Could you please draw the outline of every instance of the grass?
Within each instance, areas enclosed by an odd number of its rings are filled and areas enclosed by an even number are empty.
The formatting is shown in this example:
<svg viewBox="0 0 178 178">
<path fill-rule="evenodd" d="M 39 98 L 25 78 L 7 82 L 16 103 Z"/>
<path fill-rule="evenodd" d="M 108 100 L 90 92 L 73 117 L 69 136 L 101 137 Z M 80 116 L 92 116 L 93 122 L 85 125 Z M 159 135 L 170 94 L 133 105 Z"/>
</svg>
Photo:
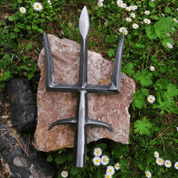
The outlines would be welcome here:
<svg viewBox="0 0 178 178">
<path fill-rule="evenodd" d="M 177 116 L 178 112 L 178 79 L 178 73 L 177 69 L 178 63 L 178 23 L 174 21 L 174 18 L 178 20 L 178 5 L 175 0 L 169 1 L 165 0 L 147 1 L 125 0 L 126 6 L 137 5 L 138 9 L 134 11 L 128 11 L 124 8 L 118 6 L 116 1 L 107 0 L 103 2 L 103 6 L 98 7 L 98 1 L 87 1 L 51 0 L 52 6 L 50 7 L 47 1 L 40 1 L 43 7 L 43 11 L 34 11 L 32 4 L 36 1 L 18 0 L 11 1 L 1 1 L 1 13 L 0 38 L 2 43 L 12 47 L 12 56 L 0 49 L 1 58 L 0 63 L 0 85 L 5 92 L 7 83 L 15 74 L 27 76 L 29 80 L 33 77 L 40 74 L 37 64 L 39 54 L 44 45 L 42 35 L 43 30 L 48 33 L 53 34 L 60 38 L 65 38 L 80 42 L 80 37 L 78 24 L 81 11 L 85 5 L 88 10 L 90 18 L 90 30 L 88 38 L 88 49 L 102 54 L 105 59 L 114 61 L 116 51 L 122 34 L 119 30 L 122 27 L 127 28 L 128 33 L 125 37 L 123 53 L 122 72 L 126 74 L 136 82 L 136 91 L 132 102 L 129 108 L 130 117 L 130 126 L 129 145 L 119 143 L 106 139 L 104 139 L 88 144 L 86 166 L 82 169 L 73 168 L 72 157 L 72 148 L 60 149 L 59 153 L 49 153 L 47 161 L 54 163 L 59 170 L 58 177 L 61 177 L 61 171 L 68 171 L 70 178 L 104 177 L 108 165 L 112 165 L 114 167 L 117 162 L 120 164 L 120 170 L 115 170 L 115 174 L 111 177 L 123 177 L 139 178 L 146 177 L 145 171 L 150 171 L 153 177 L 169 178 L 178 177 L 178 170 L 173 166 L 178 160 L 178 133 L 176 129 L 178 122 Z M 109 156 L 109 163 L 106 165 L 95 166 L 92 160 L 95 157 L 93 152 L 95 148 L 101 148 L 102 154 Z M 165 160 L 170 160 L 173 165 L 169 168 L 157 165 L 154 155 L 155 150 L 159 153 L 159 156 Z M 148 102 L 147 98 L 150 94 L 156 98 L 153 103 Z M 20 31 L 27 32 L 26 37 L 17 38 Z M 24 15 L 18 11 L 20 7 L 25 7 L 27 11 Z M 8 23 L 3 16 L 7 13 L 9 14 Z M 132 28 L 133 22 L 140 26 L 136 29 Z M 144 23 L 144 19 L 148 19 L 152 22 L 150 24 Z M 167 43 L 173 45 L 172 49 L 168 48 Z M 126 20 L 127 16 L 131 18 L 131 23 Z M 153 71 L 149 70 L 152 65 L 156 69 Z M 150 13 L 148 16 L 144 13 L 147 9 Z M 135 13 L 136 17 L 132 18 L 130 13 Z"/>
</svg>

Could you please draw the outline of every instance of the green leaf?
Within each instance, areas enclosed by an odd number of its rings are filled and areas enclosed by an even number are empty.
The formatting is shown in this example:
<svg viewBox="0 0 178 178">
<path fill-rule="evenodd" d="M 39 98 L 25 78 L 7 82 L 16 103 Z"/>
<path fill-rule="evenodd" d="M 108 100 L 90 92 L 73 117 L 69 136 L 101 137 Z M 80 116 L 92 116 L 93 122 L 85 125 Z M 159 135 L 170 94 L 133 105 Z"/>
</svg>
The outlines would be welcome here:
<svg viewBox="0 0 178 178">
<path fill-rule="evenodd" d="M 67 158 L 68 161 L 71 161 L 73 159 L 73 155 L 74 154 L 70 153 Z"/>
<path fill-rule="evenodd" d="M 147 86 L 146 87 L 151 85 L 152 83 L 152 73 L 149 72 L 145 69 L 144 68 L 140 74 L 140 71 L 137 71 L 135 75 L 135 78 L 137 82 L 139 80 L 141 85 L 143 86 Z"/>
<path fill-rule="evenodd" d="M 28 80 L 30 80 L 34 75 L 34 73 L 31 73 L 26 76 L 28 76 Z"/>
<path fill-rule="evenodd" d="M 5 58 L 8 63 L 11 62 L 11 58 L 9 54 L 7 53 L 5 53 Z"/>
<path fill-rule="evenodd" d="M 151 1 L 149 1 L 149 5 L 150 7 L 154 7 L 155 5 L 155 3 Z"/>
<path fill-rule="evenodd" d="M 138 168 L 143 171 L 144 169 L 144 168 L 140 162 L 138 165 Z"/>
<path fill-rule="evenodd" d="M 30 47 L 31 49 L 32 43 L 31 43 L 27 45 L 26 50 L 29 51 Z"/>
<path fill-rule="evenodd" d="M 164 12 L 169 13 L 171 12 L 171 9 L 170 8 L 166 6 L 164 10 Z"/>
<path fill-rule="evenodd" d="M 109 49 L 108 54 L 109 57 L 111 57 L 115 55 L 115 53 L 114 49 Z"/>
<path fill-rule="evenodd" d="M 43 32 L 43 29 L 39 28 L 36 30 L 41 33 Z"/>
<path fill-rule="evenodd" d="M 134 68 L 133 64 L 129 62 L 130 63 L 128 63 L 121 69 L 122 73 L 125 73 L 129 75 L 133 75 L 134 73 L 134 69 L 132 68 Z"/>
<path fill-rule="evenodd" d="M 146 116 L 141 119 L 143 120 L 137 120 L 134 125 L 135 129 L 134 131 L 142 135 L 144 134 L 147 135 L 149 134 L 149 129 L 151 129 L 152 125 L 149 121 L 149 120 L 146 119 Z"/>
<path fill-rule="evenodd" d="M 72 166 L 70 173 L 74 175 L 80 174 L 79 173 L 83 170 L 81 168 L 73 167 Z"/>
<path fill-rule="evenodd" d="M 18 35 L 14 32 L 10 32 L 10 37 L 12 38 L 16 38 L 17 36 Z"/>
<path fill-rule="evenodd" d="M 9 16 L 8 19 L 10 21 L 14 21 L 16 19 L 15 16 Z"/>
<path fill-rule="evenodd" d="M 68 27 L 70 27 L 71 29 L 72 25 L 72 24 L 69 20 L 68 23 Z"/>
<path fill-rule="evenodd" d="M 146 96 L 150 95 L 149 94 L 147 90 L 146 89 L 142 89 L 140 90 L 136 90 L 135 95 L 134 93 L 134 97 L 132 103 L 131 103 L 134 110 L 135 110 L 135 107 L 139 109 L 146 108 L 145 97 Z"/>
<path fill-rule="evenodd" d="M 31 30 L 31 26 L 29 25 L 27 25 L 26 28 L 27 30 Z"/>
<path fill-rule="evenodd" d="M 52 162 L 53 160 L 52 155 L 49 155 L 47 158 L 47 162 Z"/>
<path fill-rule="evenodd" d="M 64 164 L 62 163 L 66 162 L 67 158 L 66 155 L 61 154 L 55 158 L 56 163 L 59 164 Z"/>
<path fill-rule="evenodd" d="M 156 144 L 156 142 L 152 140 L 149 142 L 149 146 L 150 145 L 152 146 Z"/>
<path fill-rule="evenodd" d="M 146 46 L 141 44 L 141 43 L 137 43 L 136 42 L 135 47 L 140 48 L 144 48 Z"/>
<path fill-rule="evenodd" d="M 97 147 L 101 148 L 101 149 L 103 153 L 106 148 L 107 148 L 107 144 L 103 143 L 99 144 L 98 143 Z"/>
<path fill-rule="evenodd" d="M 4 71 L 4 72 L 2 76 L 0 76 L 0 81 L 1 81 L 10 77 L 10 72 L 11 71 L 8 70 Z"/>
<path fill-rule="evenodd" d="M 32 29 L 35 30 L 38 28 L 37 26 L 33 25 L 32 24 Z"/>
<path fill-rule="evenodd" d="M 158 38 L 157 37 L 155 33 L 153 28 L 151 26 L 147 26 L 146 29 L 146 33 L 151 40 Z"/>
<path fill-rule="evenodd" d="M 16 2 L 21 3 L 22 3 L 22 0 L 19 0 Z"/>
</svg>

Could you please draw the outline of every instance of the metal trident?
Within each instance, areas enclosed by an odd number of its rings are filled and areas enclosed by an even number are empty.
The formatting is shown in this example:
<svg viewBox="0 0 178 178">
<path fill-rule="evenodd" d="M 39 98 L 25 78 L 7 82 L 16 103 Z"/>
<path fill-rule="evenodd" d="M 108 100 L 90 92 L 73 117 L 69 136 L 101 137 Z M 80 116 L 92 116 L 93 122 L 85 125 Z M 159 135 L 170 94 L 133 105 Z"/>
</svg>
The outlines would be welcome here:
<svg viewBox="0 0 178 178">
<path fill-rule="evenodd" d="M 75 167 L 82 168 L 85 166 L 86 158 L 87 147 L 87 143 L 86 130 L 88 126 L 102 126 L 108 128 L 111 132 L 113 129 L 106 123 L 101 121 L 95 120 L 88 118 L 87 105 L 87 93 L 120 93 L 121 69 L 122 55 L 124 40 L 124 35 L 122 36 L 119 44 L 117 50 L 112 77 L 111 85 L 88 85 L 87 82 L 87 41 L 90 25 L 88 11 L 85 5 L 80 15 L 79 24 L 79 29 L 81 36 L 80 62 L 79 75 L 79 84 L 56 84 L 54 76 L 54 68 L 53 64 L 52 55 L 48 38 L 45 32 L 43 32 L 44 42 L 45 53 L 46 87 L 46 91 L 53 92 L 79 92 L 79 96 L 78 98 L 76 111 L 75 118 L 70 118 L 59 120 L 51 124 L 48 130 L 57 125 L 62 124 L 75 124 L 76 128 L 75 135 L 74 147 L 73 164 Z"/>
</svg>

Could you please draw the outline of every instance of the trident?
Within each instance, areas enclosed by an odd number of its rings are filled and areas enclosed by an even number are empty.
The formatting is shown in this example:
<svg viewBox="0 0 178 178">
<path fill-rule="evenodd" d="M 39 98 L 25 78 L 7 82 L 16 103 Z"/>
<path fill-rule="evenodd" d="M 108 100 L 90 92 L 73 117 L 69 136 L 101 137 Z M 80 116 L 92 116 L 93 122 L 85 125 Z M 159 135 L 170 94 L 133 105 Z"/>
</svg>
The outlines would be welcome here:
<svg viewBox="0 0 178 178">
<path fill-rule="evenodd" d="M 124 34 L 121 38 L 120 42 L 118 46 L 114 64 L 114 67 L 112 75 L 112 80 L 110 85 L 88 85 L 87 82 L 87 41 L 90 25 L 88 11 L 85 5 L 80 15 L 79 24 L 79 29 L 81 37 L 80 61 L 79 74 L 79 80 L 78 84 L 59 84 L 55 82 L 54 72 L 54 68 L 53 64 L 52 55 L 48 38 L 45 32 L 43 32 L 44 41 L 45 57 L 46 82 L 46 91 L 53 92 L 79 92 L 79 96 L 78 98 L 76 111 L 75 118 L 70 118 L 59 120 L 51 124 L 48 130 L 57 125 L 62 124 L 73 124 L 76 126 L 74 146 L 73 160 L 73 164 L 75 167 L 82 168 L 85 166 L 86 158 L 87 146 L 87 142 L 86 131 L 88 126 L 102 126 L 107 128 L 111 131 L 113 131 L 110 125 L 104 122 L 88 118 L 87 105 L 87 93 L 105 93 L 105 94 L 109 93 L 111 94 L 116 93 L 120 93 L 121 70 L 122 54 L 124 42 Z"/>
</svg>

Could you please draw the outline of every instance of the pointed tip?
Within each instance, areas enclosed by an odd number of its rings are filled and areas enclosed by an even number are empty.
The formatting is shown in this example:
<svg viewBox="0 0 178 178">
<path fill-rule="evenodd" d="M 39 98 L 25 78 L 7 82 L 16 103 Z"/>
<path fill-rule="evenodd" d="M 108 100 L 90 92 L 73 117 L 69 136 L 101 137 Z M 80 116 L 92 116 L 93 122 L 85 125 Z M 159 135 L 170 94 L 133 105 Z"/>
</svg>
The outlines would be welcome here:
<svg viewBox="0 0 178 178">
<path fill-rule="evenodd" d="M 89 31 L 90 25 L 89 16 L 88 11 L 86 6 L 84 6 L 81 13 L 79 21 L 79 29 L 81 36 L 85 39 L 87 36 Z"/>
</svg>

